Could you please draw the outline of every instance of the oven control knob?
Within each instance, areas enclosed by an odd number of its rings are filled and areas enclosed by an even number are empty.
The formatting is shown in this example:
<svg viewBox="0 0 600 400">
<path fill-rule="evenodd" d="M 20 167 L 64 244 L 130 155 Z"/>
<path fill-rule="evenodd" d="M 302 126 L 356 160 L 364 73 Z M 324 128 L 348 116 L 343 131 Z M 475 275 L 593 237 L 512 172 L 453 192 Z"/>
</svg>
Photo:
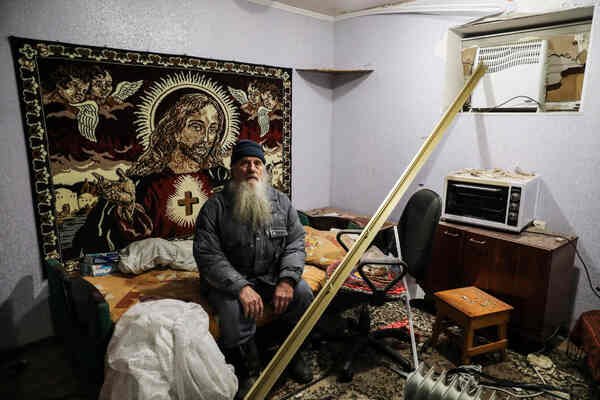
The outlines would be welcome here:
<svg viewBox="0 0 600 400">
<path fill-rule="evenodd" d="M 517 219 L 517 213 L 513 212 L 509 212 L 508 214 L 508 218 L 509 220 L 513 220 L 516 221 Z"/>
<path fill-rule="evenodd" d="M 519 207 L 519 203 L 513 202 L 511 202 L 510 205 L 510 211 L 518 211 Z"/>
<path fill-rule="evenodd" d="M 514 190 L 511 194 L 511 200 L 516 202 L 520 200 L 520 192 L 516 192 Z"/>
</svg>

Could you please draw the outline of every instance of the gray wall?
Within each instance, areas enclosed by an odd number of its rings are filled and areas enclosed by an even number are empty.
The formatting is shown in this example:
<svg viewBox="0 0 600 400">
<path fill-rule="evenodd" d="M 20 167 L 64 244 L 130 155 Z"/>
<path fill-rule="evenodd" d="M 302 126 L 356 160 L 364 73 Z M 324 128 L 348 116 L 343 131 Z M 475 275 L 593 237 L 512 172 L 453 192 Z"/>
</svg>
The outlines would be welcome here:
<svg viewBox="0 0 600 400">
<path fill-rule="evenodd" d="M 18 346 L 51 335 L 52 331 L 47 300 L 47 283 L 42 277 L 31 195 L 29 173 L 12 60 L 7 37 L 11 35 L 81 44 L 177 54 L 290 67 L 301 65 L 331 65 L 333 61 L 333 23 L 268 8 L 241 0 L 189 0 L 181 1 L 151 0 L 54 1 L 3 0 L 0 5 L 0 57 L 4 60 L 0 65 L 0 90 L 2 97 L 0 108 L 0 186 L 0 308 L 0 349 Z M 316 76 L 305 79 L 293 73 L 293 138 L 292 143 L 293 165 L 293 200 L 298 208 L 310 208 L 330 204 L 330 137 L 332 118 L 331 88 L 328 77 Z"/>
<path fill-rule="evenodd" d="M 443 39 L 448 28 L 465 22 L 460 19 L 420 15 L 383 15 L 358 18 L 335 23 L 335 60 L 337 65 L 352 64 L 375 64 L 376 70 L 373 74 L 356 79 L 338 78 L 334 83 L 334 109 L 332 143 L 332 204 L 355 212 L 373 213 L 391 189 L 442 115 L 442 96 L 445 68 Z M 466 168 L 520 168 L 539 173 L 542 177 L 541 199 L 537 218 L 546 221 L 551 230 L 579 236 L 578 249 L 589 268 L 595 285 L 600 284 L 600 214 L 597 202 L 600 197 L 600 186 L 598 182 L 600 139 L 600 76 L 599 72 L 600 32 L 597 15 L 593 25 L 589 63 L 584 82 L 584 111 L 578 114 L 500 115 L 470 114 L 458 115 L 406 194 L 411 193 L 421 184 L 441 193 L 444 175 L 451 171 Z M 568 302 L 574 301 L 571 319 L 576 319 L 583 311 L 600 308 L 600 302 L 591 291 L 581 264 L 576 261 L 579 275 L 574 299 L 563 299 Z M 404 197 L 392 217 L 397 218 L 408 196 Z"/>
</svg>

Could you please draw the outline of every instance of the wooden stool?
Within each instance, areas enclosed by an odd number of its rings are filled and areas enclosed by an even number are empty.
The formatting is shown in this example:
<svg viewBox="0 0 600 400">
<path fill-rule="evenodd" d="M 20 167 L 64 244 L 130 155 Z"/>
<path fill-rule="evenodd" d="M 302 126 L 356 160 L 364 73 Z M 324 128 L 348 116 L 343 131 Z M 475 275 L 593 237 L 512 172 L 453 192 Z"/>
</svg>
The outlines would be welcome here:
<svg viewBox="0 0 600 400">
<path fill-rule="evenodd" d="M 511 311 L 513 307 L 473 286 L 455 289 L 442 291 L 434 293 L 437 312 L 436 319 L 433 327 L 432 340 L 433 346 L 437 344 L 439 334 L 442 329 L 443 320 L 447 318 L 464 328 L 464 337 L 461 360 L 463 364 L 470 364 L 470 356 L 500 350 L 503 359 L 507 345 L 507 325 Z M 497 326 L 498 341 L 473 347 L 474 330 L 490 326 Z"/>
</svg>

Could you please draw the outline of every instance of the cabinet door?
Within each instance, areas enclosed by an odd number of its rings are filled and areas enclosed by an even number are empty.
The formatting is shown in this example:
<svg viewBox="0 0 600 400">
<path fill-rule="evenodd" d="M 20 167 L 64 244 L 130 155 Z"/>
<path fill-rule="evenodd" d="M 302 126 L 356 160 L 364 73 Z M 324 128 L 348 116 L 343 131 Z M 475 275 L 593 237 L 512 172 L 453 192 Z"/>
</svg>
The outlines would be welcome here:
<svg viewBox="0 0 600 400">
<path fill-rule="evenodd" d="M 518 246 L 515 250 L 518 254 L 519 259 L 515 276 L 513 295 L 517 298 L 514 305 L 515 309 L 511 318 L 519 329 L 519 335 L 533 339 L 543 339 L 544 321 L 546 317 L 546 305 L 548 301 L 547 295 L 548 281 L 550 274 L 550 267 L 551 253 L 547 251 L 527 246 Z M 550 313 L 558 313 L 561 311 L 557 308 L 553 310 L 549 310 Z"/>
<path fill-rule="evenodd" d="M 496 238 L 493 250 L 492 261 L 488 267 L 488 292 L 499 299 L 515 308 L 511 313 L 509 326 L 512 328 L 520 326 L 524 323 L 523 304 L 526 302 L 529 295 L 519 289 L 522 279 L 530 279 L 530 274 L 524 274 L 523 267 L 527 268 L 528 263 L 521 260 L 523 251 L 528 248 L 509 241 Z"/>
<path fill-rule="evenodd" d="M 430 293 L 438 291 L 456 288 L 461 286 L 460 278 L 463 262 L 462 257 L 463 231 L 439 224 L 437 228 L 436 235 L 432 250 L 432 261 L 426 277 L 426 286 L 425 290 Z"/>
<path fill-rule="evenodd" d="M 463 245 L 463 264 L 461 280 L 463 286 L 475 286 L 483 290 L 490 290 L 490 282 L 493 278 L 492 269 L 489 267 L 493 265 L 495 249 L 498 244 L 497 240 L 489 237 L 469 232 L 464 232 Z"/>
</svg>

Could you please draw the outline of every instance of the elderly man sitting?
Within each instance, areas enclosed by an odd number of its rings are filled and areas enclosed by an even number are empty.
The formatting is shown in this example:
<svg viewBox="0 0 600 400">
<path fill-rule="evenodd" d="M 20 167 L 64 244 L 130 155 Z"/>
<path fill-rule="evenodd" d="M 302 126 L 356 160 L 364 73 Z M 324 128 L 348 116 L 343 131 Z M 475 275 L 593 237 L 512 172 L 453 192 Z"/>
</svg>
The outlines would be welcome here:
<svg viewBox="0 0 600 400">
<path fill-rule="evenodd" d="M 216 194 L 205 203 L 197 219 L 194 246 L 194 255 L 203 281 L 208 289 L 208 299 L 219 315 L 221 337 L 219 344 L 228 362 L 233 365 L 240 382 L 236 398 L 243 398 L 255 382 L 260 372 L 260 360 L 254 337 L 256 330 L 256 319 L 262 315 L 266 303 L 272 302 L 275 314 L 279 314 L 290 330 L 299 320 L 312 301 L 313 295 L 311 288 L 301 277 L 305 261 L 304 230 L 288 197 L 265 182 L 265 160 L 262 145 L 249 140 L 240 140 L 233 149 L 231 160 L 232 181 L 228 183 L 224 190 Z M 299 350 L 290 365 L 292 376 L 297 380 L 304 383 L 312 380 L 312 371 Z"/>
</svg>

